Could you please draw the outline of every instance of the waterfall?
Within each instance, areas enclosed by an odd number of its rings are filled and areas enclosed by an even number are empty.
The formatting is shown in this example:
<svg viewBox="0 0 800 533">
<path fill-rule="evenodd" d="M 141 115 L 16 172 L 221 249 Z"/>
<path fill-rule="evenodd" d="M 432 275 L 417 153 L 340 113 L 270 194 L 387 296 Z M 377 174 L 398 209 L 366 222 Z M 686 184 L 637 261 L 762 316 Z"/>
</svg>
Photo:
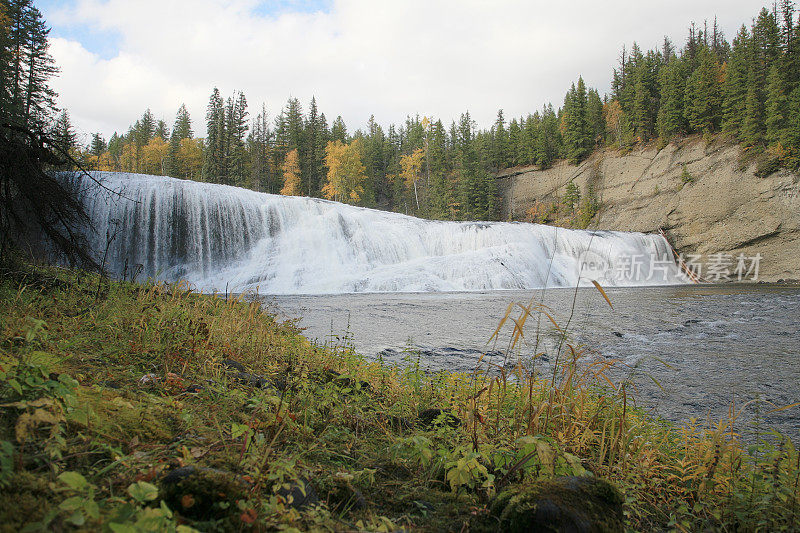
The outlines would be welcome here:
<svg viewBox="0 0 800 533">
<path fill-rule="evenodd" d="M 686 283 L 663 236 L 639 233 L 573 230 L 526 223 L 429 221 L 404 215 L 309 198 L 272 195 L 229 186 L 138 174 L 97 172 L 93 175 L 120 197 L 94 187 L 84 187 L 81 196 L 94 228 L 87 235 L 96 257 L 115 275 L 147 277 L 167 281 L 186 280 L 199 291 L 258 291 L 263 294 L 304 294 L 373 292 L 465 291 L 575 286 L 596 280 L 605 286 L 656 285 Z"/>
</svg>

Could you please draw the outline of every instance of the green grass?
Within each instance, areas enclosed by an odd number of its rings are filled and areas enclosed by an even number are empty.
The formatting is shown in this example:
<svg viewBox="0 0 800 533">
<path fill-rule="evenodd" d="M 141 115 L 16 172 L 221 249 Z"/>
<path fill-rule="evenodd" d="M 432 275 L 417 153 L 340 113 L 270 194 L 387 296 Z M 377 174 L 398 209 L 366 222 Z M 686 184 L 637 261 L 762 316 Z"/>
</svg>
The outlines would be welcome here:
<svg viewBox="0 0 800 533">
<path fill-rule="evenodd" d="M 465 527 L 480 530 L 498 491 L 564 475 L 591 475 L 610 481 L 624 496 L 626 528 L 633 530 L 792 530 L 798 521 L 799 458 L 791 441 L 777 437 L 745 449 L 726 421 L 708 429 L 669 426 L 631 407 L 630 387 L 607 378 L 608 364 L 582 363 L 583 349 L 565 340 L 555 374 L 538 377 L 520 363 L 515 371 L 477 369 L 471 374 L 425 373 L 416 365 L 390 367 L 362 358 L 347 346 L 320 347 L 308 342 L 293 322 L 279 322 L 254 302 L 195 294 L 180 285 L 114 283 L 80 271 L 20 265 L 4 269 L 0 298 L 0 531 L 85 529 L 111 531 L 186 530 L 394 530 L 458 531 Z M 169 470 L 190 465 L 207 469 L 197 485 L 177 494 L 160 481 Z M 506 319 L 517 324 L 512 346 L 533 331 L 525 321 L 547 309 L 511 305 Z M 445 423 L 426 428 L 416 424 L 419 412 L 428 408 L 447 409 L 462 422 L 455 428 Z M 255 388 L 240 381 L 222 362 L 230 358 L 276 387 Z M 287 490 L 307 482 L 319 496 L 318 503 L 299 509 L 291 504 Z M 185 392 L 193 384 L 200 392 Z"/>
</svg>

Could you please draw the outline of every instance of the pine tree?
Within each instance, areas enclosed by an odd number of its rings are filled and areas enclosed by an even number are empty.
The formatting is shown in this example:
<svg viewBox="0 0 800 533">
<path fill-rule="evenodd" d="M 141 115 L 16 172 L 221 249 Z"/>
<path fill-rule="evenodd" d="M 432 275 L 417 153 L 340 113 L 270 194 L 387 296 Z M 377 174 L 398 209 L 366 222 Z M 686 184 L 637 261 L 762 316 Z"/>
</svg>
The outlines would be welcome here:
<svg viewBox="0 0 800 533">
<path fill-rule="evenodd" d="M 697 52 L 698 67 L 688 78 L 686 86 L 685 115 L 690 129 L 696 132 L 711 133 L 718 130 L 721 116 L 720 110 L 721 106 L 721 93 L 719 67 L 716 57 L 709 49 L 704 46 Z"/>
<path fill-rule="evenodd" d="M 335 141 L 339 141 L 343 143 L 347 141 L 347 129 L 345 125 L 344 121 L 341 116 L 337 116 L 333 123 L 331 127 L 330 140 Z"/>
<path fill-rule="evenodd" d="M 685 70 L 683 60 L 673 60 L 661 69 L 660 73 L 661 83 L 661 91 L 659 107 L 657 118 L 657 132 L 660 137 L 667 140 L 685 131 L 686 125 L 684 117 Z"/>
<path fill-rule="evenodd" d="M 491 164 L 496 169 L 505 168 L 508 163 L 508 135 L 505 128 L 505 121 L 502 108 L 497 112 L 497 117 L 492 130 L 492 145 Z"/>
<path fill-rule="evenodd" d="M 157 120 L 156 126 L 154 130 L 154 137 L 159 137 L 161 140 L 166 141 L 169 139 L 169 129 L 166 124 L 166 123 L 163 119 Z"/>
<path fill-rule="evenodd" d="M 322 127 L 322 118 L 319 113 L 317 106 L 316 100 L 313 96 L 309 106 L 309 111 L 305 126 L 304 139 L 305 146 L 304 149 L 305 157 L 304 161 L 305 167 L 302 174 L 306 176 L 307 188 L 307 194 L 310 196 L 318 195 L 320 191 L 321 183 L 324 173 L 324 147 L 326 143 L 325 134 Z"/>
<path fill-rule="evenodd" d="M 53 126 L 52 137 L 58 145 L 60 149 L 67 153 L 74 153 L 78 147 L 77 136 L 71 123 L 71 120 L 68 112 L 64 110 L 58 116 Z"/>
<path fill-rule="evenodd" d="M 8 0 L 1 5 L 7 22 L 0 32 L 0 120 L 26 128 L 43 131 L 56 110 L 55 101 L 56 94 L 48 85 L 48 80 L 59 72 L 49 52 L 48 35 L 49 31 L 40 12 L 30 0 Z"/>
<path fill-rule="evenodd" d="M 596 89 L 592 88 L 588 93 L 586 116 L 588 130 L 592 147 L 602 143 L 604 139 L 605 129 L 605 122 L 603 110 L 603 103 Z"/>
<path fill-rule="evenodd" d="M 519 121 L 515 118 L 509 123 L 508 136 L 508 158 L 506 164 L 508 166 L 515 166 L 521 164 L 524 159 L 524 134 Z"/>
<path fill-rule="evenodd" d="M 170 137 L 168 150 L 165 165 L 167 175 L 174 177 L 186 177 L 186 169 L 180 168 L 177 160 L 181 145 L 181 140 L 192 138 L 193 135 L 190 116 L 184 104 L 182 104 L 176 113 L 176 117 Z"/>
<path fill-rule="evenodd" d="M 107 149 L 107 144 L 103 137 L 100 133 L 94 133 L 92 136 L 92 140 L 90 146 L 90 153 L 96 157 L 100 157 Z"/>
<path fill-rule="evenodd" d="M 566 96 L 563 111 L 563 131 L 566 154 L 571 162 L 577 163 L 583 160 L 591 151 L 591 135 L 588 127 L 587 116 L 587 93 L 582 77 L 579 77 L 577 87 L 574 83 Z"/>
<path fill-rule="evenodd" d="M 224 148 L 225 138 L 225 113 L 223 101 L 218 89 L 214 87 L 207 106 L 206 119 L 207 133 L 202 174 L 204 181 L 217 182 L 225 182 L 226 178 L 224 170 L 224 164 L 225 152 Z"/>
<path fill-rule="evenodd" d="M 786 128 L 786 146 L 789 150 L 788 164 L 795 169 L 800 168 L 800 113 L 789 113 Z M 800 109 L 800 85 L 790 93 L 787 104 L 789 109 Z"/>
<path fill-rule="evenodd" d="M 374 116 L 370 116 L 367 126 L 367 130 L 366 135 L 363 140 L 364 152 L 364 161 L 367 175 L 370 179 L 371 196 L 377 201 L 382 202 L 388 198 L 389 194 L 385 187 L 386 179 L 386 153 L 385 155 L 386 142 L 385 135 L 381 127 L 375 121 Z"/>
<path fill-rule="evenodd" d="M 566 186 L 564 195 L 562 199 L 563 203 L 573 214 L 580 203 L 581 196 L 579 188 L 573 181 L 569 181 Z"/>
<path fill-rule="evenodd" d="M 187 138 L 193 138 L 194 134 L 193 133 L 191 119 L 190 115 L 184 104 L 182 104 L 177 111 L 171 138 L 176 138 L 180 140 Z"/>
<path fill-rule="evenodd" d="M 749 45 L 750 37 L 747 28 L 743 25 L 734 39 L 732 49 L 726 67 L 726 75 L 723 90 L 722 129 L 726 131 L 739 135 L 742 125 L 742 121 L 745 114 L 745 101 L 747 93 L 748 65 Z"/>
<path fill-rule="evenodd" d="M 541 124 L 538 133 L 535 150 L 536 158 L 536 163 L 543 169 L 549 168 L 557 158 L 561 141 L 557 117 L 551 105 L 547 104 L 543 109 Z"/>
<path fill-rule="evenodd" d="M 268 192 L 273 193 L 279 190 L 278 184 L 271 177 L 269 165 L 271 132 L 269 127 L 266 107 L 263 103 L 261 109 L 253 122 L 251 132 L 248 138 L 248 152 L 250 160 L 250 187 L 257 191 L 265 190 Z"/>
<path fill-rule="evenodd" d="M 764 133 L 763 100 L 757 81 L 757 77 L 753 68 L 750 68 L 748 74 L 748 81 L 745 99 L 744 115 L 739 137 L 742 142 L 749 146 L 756 146 L 762 142 Z"/>
<path fill-rule="evenodd" d="M 141 119 L 137 122 L 137 126 L 135 128 L 136 142 L 141 146 L 146 145 L 155 134 L 156 130 L 156 121 L 149 107 L 144 113 Z"/>
<path fill-rule="evenodd" d="M 641 141 L 647 141 L 653 136 L 657 113 L 658 94 L 656 82 L 657 78 L 656 73 L 658 66 L 658 56 L 652 51 L 645 56 L 638 55 L 632 74 L 633 94 L 629 109 L 629 113 L 632 121 L 635 136 Z"/>
<path fill-rule="evenodd" d="M 229 178 L 229 183 L 237 185 L 244 185 L 248 178 L 247 172 L 246 137 L 249 129 L 248 120 L 247 102 L 243 92 L 238 92 L 235 98 L 231 98 L 227 107 L 227 151 Z"/>
<path fill-rule="evenodd" d="M 765 112 L 765 140 L 769 145 L 786 144 L 787 140 L 787 129 L 789 116 L 788 97 L 786 93 L 786 85 L 777 64 L 773 64 L 770 69 L 767 78 L 767 82 Z"/>
</svg>

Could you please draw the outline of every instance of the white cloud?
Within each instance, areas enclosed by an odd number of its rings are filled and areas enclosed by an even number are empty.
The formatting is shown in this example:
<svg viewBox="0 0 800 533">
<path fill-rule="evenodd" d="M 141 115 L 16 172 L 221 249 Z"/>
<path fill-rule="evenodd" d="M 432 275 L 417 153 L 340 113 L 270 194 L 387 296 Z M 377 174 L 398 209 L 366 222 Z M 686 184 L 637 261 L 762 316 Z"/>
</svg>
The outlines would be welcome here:
<svg viewBox="0 0 800 533">
<path fill-rule="evenodd" d="M 558 107 L 569 84 L 581 73 L 588 84 L 605 92 L 621 46 L 637 40 L 644 49 L 659 46 L 664 34 L 681 44 L 690 21 L 712 20 L 716 13 L 728 39 L 743 22 L 748 24 L 763 4 L 751 1 L 678 0 L 669 2 L 604 2 L 577 0 L 559 3 L 542 1 L 436 0 L 336 0 L 328 12 L 285 12 L 275 17 L 255 15 L 253 0 L 107 0 L 78 0 L 75 6 L 46 14 L 54 26 L 75 25 L 118 35 L 120 52 L 109 59 L 100 58 L 73 40 L 53 38 L 52 53 L 63 73 L 52 83 L 77 126 L 84 131 L 121 132 L 148 107 L 171 125 L 176 109 L 185 101 L 197 130 L 202 135 L 205 106 L 212 87 L 217 85 L 225 96 L 243 89 L 253 112 L 264 101 L 273 117 L 291 94 L 306 104 L 314 94 L 330 121 L 340 113 L 351 129 L 363 126 L 371 113 L 383 124 L 402 122 L 407 114 L 429 114 L 449 121 L 468 108 L 481 126 L 490 124 L 499 107 L 510 117 L 534 111 L 549 101 Z"/>
</svg>

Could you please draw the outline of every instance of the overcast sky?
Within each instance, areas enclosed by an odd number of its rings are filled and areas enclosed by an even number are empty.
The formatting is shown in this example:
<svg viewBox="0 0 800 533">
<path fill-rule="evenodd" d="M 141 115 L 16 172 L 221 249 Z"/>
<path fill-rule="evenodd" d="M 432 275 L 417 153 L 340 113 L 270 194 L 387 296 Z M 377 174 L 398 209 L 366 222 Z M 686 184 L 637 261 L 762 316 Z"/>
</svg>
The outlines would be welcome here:
<svg viewBox="0 0 800 533">
<path fill-rule="evenodd" d="M 580 75 L 602 94 L 610 90 L 610 76 L 622 46 L 637 41 L 644 50 L 659 46 L 666 34 L 679 45 L 686 40 L 688 23 L 717 19 L 729 42 L 741 23 L 749 24 L 764 4 L 753 0 L 584 1 L 424 0 L 290 0 L 263 2 L 251 0 L 37 0 L 51 31 L 51 52 L 62 73 L 51 83 L 80 133 L 102 132 L 107 139 L 115 131 L 124 132 L 148 107 L 171 126 L 180 103 L 188 105 L 197 135 L 205 136 L 204 113 L 212 88 L 217 85 L 225 98 L 235 90 L 244 90 L 253 116 L 263 101 L 273 118 L 291 95 L 300 99 L 305 109 L 313 94 L 330 122 L 340 113 L 351 131 L 364 126 L 371 113 L 381 125 L 402 122 L 407 114 L 434 115 L 447 123 L 468 109 L 481 127 L 490 125 L 500 107 L 508 117 L 528 114 L 550 101 L 558 108 L 570 83 Z"/>
</svg>

